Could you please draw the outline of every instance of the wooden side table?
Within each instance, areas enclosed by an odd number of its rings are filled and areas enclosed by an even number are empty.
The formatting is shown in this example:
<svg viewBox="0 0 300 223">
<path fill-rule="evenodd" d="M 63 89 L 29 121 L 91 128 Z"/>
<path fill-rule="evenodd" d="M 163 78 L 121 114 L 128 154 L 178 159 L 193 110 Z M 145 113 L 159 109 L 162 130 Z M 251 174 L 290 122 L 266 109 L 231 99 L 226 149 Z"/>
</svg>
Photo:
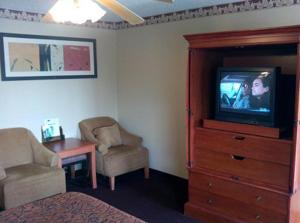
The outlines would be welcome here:
<svg viewBox="0 0 300 223">
<path fill-rule="evenodd" d="M 75 138 L 65 138 L 67 139 L 43 144 L 45 146 L 50 150 L 58 154 L 60 158 L 59 163 L 60 168 L 62 165 L 62 159 L 74 156 L 83 154 L 87 154 L 89 158 L 90 167 L 91 173 L 91 181 L 93 189 L 97 189 L 96 168 L 95 146 L 95 144 L 87 141 L 83 141 L 79 139 Z"/>
</svg>

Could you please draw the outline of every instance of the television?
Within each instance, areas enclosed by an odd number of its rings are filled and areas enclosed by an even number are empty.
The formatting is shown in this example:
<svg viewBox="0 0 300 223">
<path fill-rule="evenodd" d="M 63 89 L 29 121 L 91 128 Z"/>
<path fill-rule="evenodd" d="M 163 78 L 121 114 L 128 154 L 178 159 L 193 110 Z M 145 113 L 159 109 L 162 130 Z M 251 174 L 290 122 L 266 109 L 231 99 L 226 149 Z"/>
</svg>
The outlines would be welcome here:
<svg viewBox="0 0 300 223">
<path fill-rule="evenodd" d="M 262 68 L 264 67 L 222 67 L 217 70 L 216 93 L 216 98 L 215 119 L 218 120 L 242 123 L 272 127 L 276 127 L 277 123 L 278 101 L 276 97 L 278 97 L 278 90 L 277 83 L 281 68 L 271 67 Z"/>
</svg>

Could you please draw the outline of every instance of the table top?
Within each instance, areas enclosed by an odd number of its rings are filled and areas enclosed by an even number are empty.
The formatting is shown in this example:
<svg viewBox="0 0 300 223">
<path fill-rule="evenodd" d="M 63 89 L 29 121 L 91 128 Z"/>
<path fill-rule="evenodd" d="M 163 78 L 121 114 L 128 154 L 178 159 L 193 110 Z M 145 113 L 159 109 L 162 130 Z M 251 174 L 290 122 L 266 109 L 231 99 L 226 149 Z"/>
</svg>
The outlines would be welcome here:
<svg viewBox="0 0 300 223">
<path fill-rule="evenodd" d="M 76 138 L 66 138 L 65 140 L 61 140 L 47 143 L 44 143 L 43 145 L 52 151 L 57 153 L 68 150 L 72 150 L 88 146 L 95 146 L 95 144 L 90 142 L 81 140 Z"/>
</svg>

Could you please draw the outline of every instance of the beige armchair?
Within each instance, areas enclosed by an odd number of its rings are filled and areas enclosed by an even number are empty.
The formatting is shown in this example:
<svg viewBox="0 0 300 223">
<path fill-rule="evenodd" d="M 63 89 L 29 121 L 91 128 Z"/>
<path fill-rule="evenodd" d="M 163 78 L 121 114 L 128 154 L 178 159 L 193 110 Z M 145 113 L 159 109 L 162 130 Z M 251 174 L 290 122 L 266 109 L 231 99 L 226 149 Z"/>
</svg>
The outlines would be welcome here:
<svg viewBox="0 0 300 223">
<path fill-rule="evenodd" d="M 66 189 L 64 169 L 58 167 L 58 156 L 40 144 L 30 131 L 24 128 L 11 128 L 9 129 L 0 129 L 0 207 L 6 209 L 24 204 L 29 202 L 60 193 L 64 193 Z"/>
<path fill-rule="evenodd" d="M 108 176 L 110 180 L 110 186 L 111 190 L 115 190 L 115 177 L 122 174 L 142 168 L 144 168 L 145 179 L 149 177 L 148 156 L 148 150 L 142 146 L 142 138 L 128 132 L 124 129 L 113 119 L 109 117 L 97 117 L 84 120 L 79 123 L 82 139 L 90 141 L 97 145 L 96 156 L 96 162 L 97 172 L 105 176 Z"/>
</svg>

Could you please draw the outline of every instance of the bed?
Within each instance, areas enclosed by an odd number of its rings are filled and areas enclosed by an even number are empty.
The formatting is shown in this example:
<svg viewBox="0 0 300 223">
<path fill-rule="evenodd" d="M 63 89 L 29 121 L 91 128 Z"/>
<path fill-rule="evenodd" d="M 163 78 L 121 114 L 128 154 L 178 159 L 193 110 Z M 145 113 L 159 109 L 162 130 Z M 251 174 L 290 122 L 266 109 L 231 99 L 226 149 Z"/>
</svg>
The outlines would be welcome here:
<svg viewBox="0 0 300 223">
<path fill-rule="evenodd" d="M 51 197 L 29 203 L 19 207 L 13 208 L 0 212 L 0 223 L 37 223 L 60 223 L 62 222 L 79 223 L 91 222 L 96 223 L 104 222 L 115 223 L 143 223 L 145 222 L 104 202 L 88 195 L 76 192 L 69 192 L 67 193 L 61 194 Z"/>
</svg>

